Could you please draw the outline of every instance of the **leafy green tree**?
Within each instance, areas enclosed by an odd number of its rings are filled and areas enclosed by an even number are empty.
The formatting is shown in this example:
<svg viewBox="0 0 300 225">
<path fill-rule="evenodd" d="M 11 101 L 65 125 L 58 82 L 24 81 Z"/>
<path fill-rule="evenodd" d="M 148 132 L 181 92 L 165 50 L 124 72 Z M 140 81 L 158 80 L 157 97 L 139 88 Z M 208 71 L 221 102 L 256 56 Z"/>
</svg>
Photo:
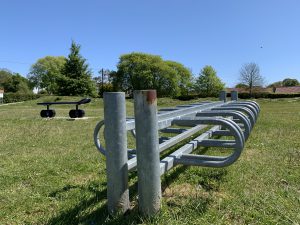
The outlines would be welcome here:
<svg viewBox="0 0 300 225">
<path fill-rule="evenodd" d="M 171 61 L 165 61 L 165 62 L 176 74 L 177 82 L 178 82 L 177 84 L 180 90 L 180 95 L 187 95 L 190 90 L 192 86 L 191 77 L 192 77 L 191 72 L 190 70 L 185 67 L 181 64 L 177 62 Z"/>
<path fill-rule="evenodd" d="M 4 69 L 1 69 L 0 72 L 0 88 L 2 88 L 7 92 L 23 94 L 28 94 L 32 93 L 32 91 L 29 85 L 29 81 L 24 77 L 17 73 L 13 73 L 8 70 Z"/>
<path fill-rule="evenodd" d="M 63 56 L 53 57 L 55 56 L 46 56 L 46 57 L 38 59 L 36 63 L 35 63 L 31 66 L 29 75 L 28 76 L 29 81 L 33 84 L 33 86 L 39 89 L 43 89 L 47 91 L 48 94 L 58 94 L 58 80 L 61 78 L 63 69 L 66 61 L 66 58 Z"/>
<path fill-rule="evenodd" d="M 72 42 L 70 52 L 62 70 L 63 77 L 62 75 L 58 81 L 58 93 L 61 95 L 68 95 L 81 96 L 85 95 L 90 96 L 96 96 L 96 91 L 94 83 L 91 78 L 92 74 L 85 59 L 80 55 L 80 46 L 73 41 Z"/>
<path fill-rule="evenodd" d="M 201 71 L 198 78 L 197 78 L 195 83 L 194 86 L 195 91 L 201 95 L 206 96 L 217 96 L 221 90 L 222 90 L 225 88 L 225 84 L 221 81 L 216 72 L 212 66 L 206 65 Z"/>
<path fill-rule="evenodd" d="M 282 86 L 288 87 L 289 86 L 298 86 L 299 85 L 299 81 L 296 79 L 287 78 L 282 81 Z"/>
<path fill-rule="evenodd" d="M 0 88 L 2 89 L 6 89 L 4 90 L 10 89 L 6 86 L 9 85 L 11 83 L 11 79 L 13 78 L 11 78 L 13 74 L 8 70 L 6 69 L 1 69 L 0 72 Z"/>
<path fill-rule="evenodd" d="M 148 89 L 156 89 L 159 96 L 175 96 L 181 94 L 181 89 L 184 89 L 186 84 L 189 71 L 182 66 L 181 64 L 169 61 L 164 61 L 160 56 L 142 53 L 129 53 L 121 56 L 119 62 L 117 66 L 118 69 L 116 73 L 112 75 L 112 82 L 115 88 L 115 89 L 124 91 L 131 94 L 133 90 Z"/>
</svg>

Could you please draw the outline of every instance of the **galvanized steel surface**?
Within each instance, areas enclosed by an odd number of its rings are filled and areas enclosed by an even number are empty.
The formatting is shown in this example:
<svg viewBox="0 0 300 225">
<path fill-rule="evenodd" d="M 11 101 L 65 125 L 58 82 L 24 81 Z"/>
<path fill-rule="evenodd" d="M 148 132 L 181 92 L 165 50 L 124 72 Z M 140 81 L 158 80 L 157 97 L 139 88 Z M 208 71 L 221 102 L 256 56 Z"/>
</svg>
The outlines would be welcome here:
<svg viewBox="0 0 300 225">
<path fill-rule="evenodd" d="M 105 128 L 104 132 L 106 145 L 106 148 L 105 155 L 106 153 L 107 187 L 108 209 L 110 213 L 114 213 L 119 211 L 124 213 L 130 208 L 129 199 L 128 179 L 127 156 L 127 142 L 126 119 L 125 97 L 125 93 L 104 93 L 104 120 Z"/>
<path fill-rule="evenodd" d="M 126 118 L 125 111 L 125 93 L 104 93 L 104 121 L 100 121 L 96 126 L 94 132 L 94 141 L 98 150 L 106 156 L 108 187 L 108 206 L 110 213 L 119 210 L 123 212 L 129 209 L 128 172 L 137 168 L 138 174 L 139 207 L 141 212 L 146 215 L 152 215 L 159 210 L 161 197 L 160 176 L 178 164 L 211 167 L 223 167 L 228 166 L 235 162 L 240 156 L 258 117 L 260 110 L 259 105 L 253 101 L 238 101 L 238 96 L 233 92 L 231 96 L 231 101 L 226 101 L 226 93 L 222 92 L 219 97 L 221 101 L 196 103 L 161 109 L 157 112 L 156 105 L 157 101 L 155 91 L 135 91 L 134 109 L 136 118 Z M 200 147 L 219 147 L 230 150 L 227 155 L 222 154 L 213 156 L 191 154 L 194 150 Z M 199 135 L 173 152 L 160 161 L 159 154 L 195 134 Z M 131 132 L 136 141 L 136 149 L 127 149 L 127 131 Z M 104 134 L 106 146 L 106 151 L 101 145 L 99 135 L 101 128 L 105 125 Z M 203 129 L 209 129 L 204 132 L 200 133 Z M 158 136 L 159 131 L 162 137 Z M 173 134 L 165 136 L 163 134 Z"/>
<path fill-rule="evenodd" d="M 156 90 L 142 90 L 140 91 L 134 91 L 134 106 L 136 137 L 137 159 L 138 184 L 139 206 L 140 212 L 145 215 L 152 215 L 160 209 L 161 191 L 160 170 L 159 163 L 160 165 L 159 151 L 158 134 L 157 111 L 157 105 Z"/>
<path fill-rule="evenodd" d="M 244 139 L 247 140 L 258 116 L 260 109 L 258 103 L 251 101 L 241 102 L 231 101 L 225 103 L 220 101 L 218 102 L 207 102 L 195 103 L 187 105 L 181 105 L 176 107 L 163 109 L 159 110 L 157 114 L 158 120 L 158 129 L 164 133 L 175 133 L 179 134 L 171 138 L 160 139 L 163 141 L 159 145 L 159 151 L 161 152 L 169 148 L 205 128 L 208 125 L 199 125 L 195 122 L 187 121 L 183 124 L 183 119 L 196 119 L 204 116 L 217 117 L 230 117 L 235 122 L 237 122 L 243 131 Z M 136 158 L 136 150 L 129 150 L 129 161 L 127 162 L 129 171 L 135 169 L 137 165 Z M 98 134 L 100 127 L 105 124 L 101 121 L 96 127 L 94 137 L 96 146 L 101 153 L 105 154 L 105 150 L 100 145 Z M 214 130 L 213 134 L 221 136 L 234 136 L 229 130 L 222 130 L 220 125 L 220 129 Z M 126 120 L 126 125 L 127 129 L 135 133 L 135 120 L 130 118 Z M 171 127 L 176 120 L 180 120 L 181 125 L 189 125 L 191 128 L 175 128 Z M 223 147 L 229 147 L 224 144 Z M 211 144 L 215 143 L 213 140 Z"/>
</svg>

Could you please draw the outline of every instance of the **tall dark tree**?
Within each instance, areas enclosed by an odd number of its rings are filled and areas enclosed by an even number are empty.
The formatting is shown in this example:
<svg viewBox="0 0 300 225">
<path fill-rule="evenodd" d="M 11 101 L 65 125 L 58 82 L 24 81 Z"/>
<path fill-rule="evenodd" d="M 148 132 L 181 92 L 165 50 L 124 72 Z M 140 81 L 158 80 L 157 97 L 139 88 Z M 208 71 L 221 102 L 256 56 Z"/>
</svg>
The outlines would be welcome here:
<svg viewBox="0 0 300 225">
<path fill-rule="evenodd" d="M 66 61 L 64 67 L 62 71 L 63 76 L 59 79 L 58 84 L 58 93 L 61 95 L 87 96 L 96 96 L 96 91 L 94 83 L 91 78 L 92 74 L 90 69 L 89 69 L 85 59 L 80 55 L 80 48 L 81 46 L 72 41 L 70 52 Z"/>
<path fill-rule="evenodd" d="M 246 63 L 248 64 L 244 64 L 240 70 L 240 81 L 241 83 L 246 85 L 249 87 L 249 91 L 250 95 L 252 95 L 253 89 L 253 87 L 258 86 L 262 86 L 264 82 L 264 79 L 260 73 L 260 69 L 258 65 L 259 64 L 253 63 Z"/>
</svg>

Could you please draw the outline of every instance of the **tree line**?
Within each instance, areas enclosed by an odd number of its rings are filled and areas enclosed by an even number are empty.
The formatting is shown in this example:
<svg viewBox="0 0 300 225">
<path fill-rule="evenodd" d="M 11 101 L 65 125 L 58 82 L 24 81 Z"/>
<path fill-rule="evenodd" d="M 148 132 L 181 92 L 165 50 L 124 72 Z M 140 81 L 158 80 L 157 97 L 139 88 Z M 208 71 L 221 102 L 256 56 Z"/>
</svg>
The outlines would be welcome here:
<svg viewBox="0 0 300 225">
<path fill-rule="evenodd" d="M 120 56 L 116 71 L 112 70 L 100 70 L 100 76 L 92 77 L 92 72 L 86 60 L 80 53 L 81 46 L 72 41 L 68 57 L 60 56 L 47 56 L 39 59 L 31 67 L 27 78 L 22 77 L 20 74 L 14 73 L 4 69 L 0 70 L 0 86 L 5 92 L 26 93 L 32 92 L 32 88 L 36 88 L 41 93 L 45 93 L 50 95 L 75 96 L 102 96 L 104 91 L 123 91 L 132 96 L 133 90 L 144 89 L 156 89 L 159 96 L 167 96 L 172 97 L 189 95 L 191 94 L 203 96 L 217 96 L 219 92 L 225 88 L 225 85 L 217 75 L 216 69 L 209 65 L 204 66 L 197 76 L 193 76 L 192 71 L 177 61 L 164 60 L 161 56 L 135 52 L 126 54 Z M 263 85 L 264 80 L 260 73 L 259 66 L 255 63 L 249 63 L 242 66 L 239 79 L 241 83 L 238 85 L 243 85 L 249 89 L 250 95 L 254 86 Z"/>
<path fill-rule="evenodd" d="M 92 78 L 92 74 L 85 59 L 79 54 L 80 46 L 73 42 L 72 44 L 68 58 L 62 57 L 47 56 L 38 60 L 36 63 L 31 66 L 30 72 L 28 78 L 31 83 L 40 90 L 46 91 L 48 94 L 61 95 L 84 95 L 93 96 L 97 95 L 102 96 L 104 91 L 123 91 L 132 97 L 133 90 L 144 89 L 156 89 L 159 96 L 168 96 L 172 97 L 176 96 L 187 95 L 193 91 L 206 96 L 212 96 L 216 94 L 225 87 L 217 75 L 215 70 L 210 66 L 205 66 L 197 79 L 193 80 L 193 76 L 190 70 L 180 63 L 168 60 L 163 60 L 160 56 L 143 53 L 134 52 L 129 54 L 125 54 L 120 56 L 116 71 L 112 70 L 99 71 L 101 75 Z M 205 81 L 206 86 L 202 85 Z"/>
</svg>

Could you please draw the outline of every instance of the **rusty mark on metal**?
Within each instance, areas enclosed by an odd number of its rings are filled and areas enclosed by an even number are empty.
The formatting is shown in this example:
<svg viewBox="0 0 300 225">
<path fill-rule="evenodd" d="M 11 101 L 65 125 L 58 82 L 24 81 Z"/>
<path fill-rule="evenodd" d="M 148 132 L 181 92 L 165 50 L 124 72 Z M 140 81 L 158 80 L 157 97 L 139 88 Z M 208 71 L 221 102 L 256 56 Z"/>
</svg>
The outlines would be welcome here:
<svg viewBox="0 0 300 225">
<path fill-rule="evenodd" d="M 154 104 L 152 103 L 156 102 L 157 99 L 156 90 L 149 90 L 145 93 L 147 93 L 147 102 L 150 104 Z"/>
</svg>

